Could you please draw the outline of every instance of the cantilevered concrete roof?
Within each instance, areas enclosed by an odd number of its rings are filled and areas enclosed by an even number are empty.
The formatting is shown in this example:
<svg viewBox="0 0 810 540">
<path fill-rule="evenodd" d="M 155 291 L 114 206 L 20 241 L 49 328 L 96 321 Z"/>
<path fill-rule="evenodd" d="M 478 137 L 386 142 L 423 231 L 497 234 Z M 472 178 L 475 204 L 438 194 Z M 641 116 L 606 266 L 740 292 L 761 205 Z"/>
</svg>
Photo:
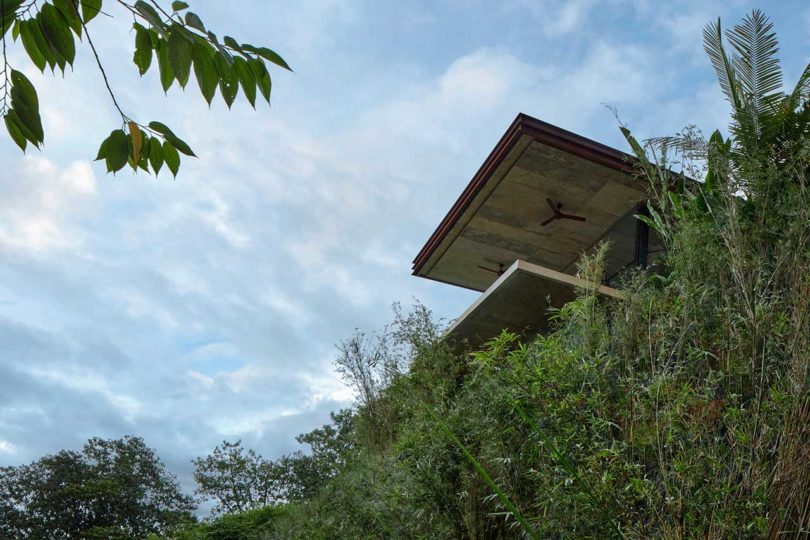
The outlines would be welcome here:
<svg viewBox="0 0 810 540">
<path fill-rule="evenodd" d="M 635 177 L 635 158 L 625 153 L 520 113 L 414 260 L 413 274 L 480 291 L 486 290 L 499 276 L 492 270 L 509 267 L 514 261 L 521 260 L 572 275 L 579 257 L 606 238 L 613 244 L 606 270 L 608 276 L 632 261 L 635 238 L 635 214 L 638 203 L 647 199 L 646 182 Z M 548 203 L 549 198 L 566 213 L 585 217 L 586 221 L 554 220 L 544 227 L 540 224 L 553 215 Z"/>
</svg>

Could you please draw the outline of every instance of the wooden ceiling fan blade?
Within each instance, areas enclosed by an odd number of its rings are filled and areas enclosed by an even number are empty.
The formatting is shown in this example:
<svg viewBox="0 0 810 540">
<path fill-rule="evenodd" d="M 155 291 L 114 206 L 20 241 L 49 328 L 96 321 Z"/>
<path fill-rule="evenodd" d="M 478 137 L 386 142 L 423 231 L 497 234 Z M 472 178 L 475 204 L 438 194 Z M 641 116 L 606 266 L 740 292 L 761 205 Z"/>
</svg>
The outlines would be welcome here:
<svg viewBox="0 0 810 540">
<path fill-rule="evenodd" d="M 555 214 L 558 212 L 558 209 L 556 205 L 554 204 L 552 199 L 550 198 L 546 198 L 546 201 L 549 206 Z"/>
<path fill-rule="evenodd" d="M 554 214 L 554 215 L 541 223 L 540 226 L 544 226 L 543 227 L 547 225 L 553 221 L 559 218 L 557 214 Z"/>
<path fill-rule="evenodd" d="M 571 220 L 584 222 L 587 221 L 585 217 L 575 215 L 559 213 L 557 217 L 564 219 L 568 219 Z"/>
</svg>

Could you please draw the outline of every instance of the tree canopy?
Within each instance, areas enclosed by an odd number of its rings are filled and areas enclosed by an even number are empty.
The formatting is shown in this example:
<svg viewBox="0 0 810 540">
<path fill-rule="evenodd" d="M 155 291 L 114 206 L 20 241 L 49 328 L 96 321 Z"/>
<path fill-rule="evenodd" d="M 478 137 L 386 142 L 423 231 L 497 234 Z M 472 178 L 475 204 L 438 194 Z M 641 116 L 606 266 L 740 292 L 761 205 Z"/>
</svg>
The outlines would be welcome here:
<svg viewBox="0 0 810 540">
<path fill-rule="evenodd" d="M 154 452 L 141 438 L 128 436 L 121 439 L 90 439 L 79 452 L 65 450 L 42 458 L 28 465 L 0 468 L 0 537 L 10 540 L 37 539 L 59 540 L 80 538 L 130 540 L 141 539 L 152 533 L 163 534 L 180 524 L 193 519 L 191 513 L 196 507 L 192 498 L 182 493 L 177 482 Z"/>
<path fill-rule="evenodd" d="M 190 146 L 165 124 L 156 120 L 146 121 L 132 118 L 118 101 L 103 66 L 98 47 L 91 38 L 90 25 L 100 15 L 106 15 L 104 0 L 0 0 L 0 32 L 2 36 L 2 69 L 0 73 L 0 111 L 11 139 L 24 151 L 31 145 L 40 148 L 45 140 L 38 95 L 34 86 L 23 72 L 23 66 L 11 66 L 6 49 L 12 46 L 20 47 L 36 69 L 65 72 L 66 67 L 72 67 L 79 46 L 86 45 L 92 52 L 113 106 L 120 115 L 121 124 L 102 141 L 95 159 L 104 161 L 109 172 L 116 172 L 128 165 L 157 175 L 164 165 L 176 177 L 182 156 L 196 156 Z M 165 92 L 175 83 L 185 89 L 193 72 L 203 98 L 210 104 L 218 89 L 223 100 L 230 109 L 241 89 L 246 100 L 255 108 L 258 98 L 270 102 L 272 83 L 267 63 L 290 71 L 289 66 L 281 56 L 267 47 L 243 43 L 231 36 L 217 37 L 190 8 L 186 2 L 174 0 L 168 8 L 156 0 L 107 0 L 107 4 L 116 4 L 126 9 L 133 17 L 134 52 L 132 62 L 142 76 L 151 68 L 158 71 L 162 87 Z"/>
</svg>

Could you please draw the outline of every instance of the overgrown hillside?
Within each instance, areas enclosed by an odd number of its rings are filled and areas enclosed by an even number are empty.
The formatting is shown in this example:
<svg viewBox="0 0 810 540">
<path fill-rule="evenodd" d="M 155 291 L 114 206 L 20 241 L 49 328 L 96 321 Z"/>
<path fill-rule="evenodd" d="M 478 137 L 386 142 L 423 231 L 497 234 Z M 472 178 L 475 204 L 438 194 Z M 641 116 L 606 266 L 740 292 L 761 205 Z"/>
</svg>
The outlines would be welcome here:
<svg viewBox="0 0 810 540">
<path fill-rule="evenodd" d="M 336 365 L 358 397 L 355 408 L 333 416 L 334 423 L 299 438 L 310 450 L 272 463 L 229 443 L 197 462 L 200 493 L 218 500 L 219 518 L 178 528 L 169 537 L 182 540 L 289 539 L 724 538 L 807 538 L 810 534 L 810 193 L 809 185 L 810 65 L 792 91 L 784 93 L 771 24 L 756 11 L 724 36 L 718 23 L 706 26 L 705 46 L 733 112 L 727 139 L 719 131 L 706 138 L 692 128 L 677 136 L 640 143 L 624 131 L 639 160 L 639 180 L 651 186 L 650 221 L 668 248 L 648 271 L 639 270 L 626 277 L 624 299 L 607 299 L 583 288 L 576 300 L 551 313 L 553 332 L 527 340 L 505 332 L 477 352 L 442 338 L 443 328 L 423 305 L 406 314 L 395 307 L 393 323 L 377 334 L 359 334 L 342 344 Z M 606 245 L 596 255 L 582 259 L 580 274 L 598 284 Z"/>
<path fill-rule="evenodd" d="M 640 181 L 648 181 L 654 197 L 650 221 L 669 247 L 653 273 L 638 273 L 625 283 L 626 301 L 604 301 L 588 290 L 553 315 L 556 330 L 526 343 L 506 333 L 475 354 L 455 354 L 423 309 L 398 320 L 379 341 L 362 338 L 347 343 L 339 363 L 360 397 L 352 431 L 354 442 L 338 472 L 314 498 L 284 507 L 269 537 L 290 538 L 463 538 L 578 537 L 684 538 L 805 537 L 810 534 L 810 395 L 807 388 L 810 353 L 810 233 L 808 69 L 793 90 L 785 95 L 770 23 L 756 11 L 723 38 L 719 23 L 706 27 L 705 45 L 733 111 L 729 140 L 716 131 L 707 141 L 695 131 L 641 145 L 625 132 L 640 160 Z M 600 257 L 584 260 L 582 273 L 598 280 Z M 702 183 L 668 172 L 677 167 Z"/>
</svg>

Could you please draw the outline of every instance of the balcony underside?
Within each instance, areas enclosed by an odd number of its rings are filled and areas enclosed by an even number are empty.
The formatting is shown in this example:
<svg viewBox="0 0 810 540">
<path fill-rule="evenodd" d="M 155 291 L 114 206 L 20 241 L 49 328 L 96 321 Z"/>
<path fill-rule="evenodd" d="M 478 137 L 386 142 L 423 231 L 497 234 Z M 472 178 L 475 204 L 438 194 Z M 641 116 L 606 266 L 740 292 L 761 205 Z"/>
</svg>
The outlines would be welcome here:
<svg viewBox="0 0 810 540">
<path fill-rule="evenodd" d="M 607 286 L 594 284 L 577 277 L 518 259 L 448 328 L 447 336 L 459 345 L 476 346 L 497 335 L 504 329 L 523 335 L 534 334 L 546 330 L 548 326 L 548 308 L 561 306 L 575 298 L 577 288 L 590 288 L 607 297 L 622 298 L 621 291 Z"/>
</svg>

